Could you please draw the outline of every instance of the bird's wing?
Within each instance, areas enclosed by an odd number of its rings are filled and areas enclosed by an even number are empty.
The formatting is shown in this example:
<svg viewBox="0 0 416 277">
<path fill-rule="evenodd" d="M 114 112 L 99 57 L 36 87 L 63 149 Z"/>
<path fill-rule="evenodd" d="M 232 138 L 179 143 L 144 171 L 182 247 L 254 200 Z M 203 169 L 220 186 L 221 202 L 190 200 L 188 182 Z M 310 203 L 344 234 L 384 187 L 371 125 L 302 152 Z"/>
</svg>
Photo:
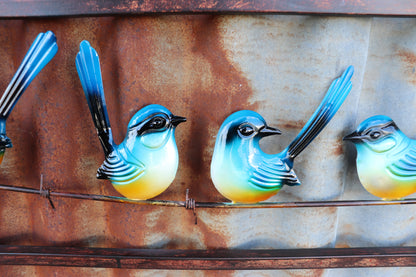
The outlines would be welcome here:
<svg viewBox="0 0 416 277">
<path fill-rule="evenodd" d="M 120 185 L 124 185 L 132 182 L 140 178 L 145 171 L 145 167 L 143 163 L 138 163 L 134 164 L 126 162 L 120 155 L 117 151 L 113 151 L 108 155 L 103 163 L 97 172 L 97 177 L 104 179 L 109 179 L 115 184 Z"/>
<path fill-rule="evenodd" d="M 284 185 L 299 185 L 300 183 L 293 169 L 289 167 L 286 163 L 279 159 L 275 159 L 271 160 L 263 160 L 259 167 L 257 167 L 252 173 L 249 182 L 258 187 L 265 189 L 275 189 L 276 187 L 280 187 Z"/>
<path fill-rule="evenodd" d="M 412 178 L 416 177 L 416 147 L 412 146 L 411 148 L 407 149 L 406 154 L 402 155 L 399 159 L 394 159 L 394 161 L 389 164 L 388 163 L 387 169 L 392 175 L 403 178 Z"/>
</svg>

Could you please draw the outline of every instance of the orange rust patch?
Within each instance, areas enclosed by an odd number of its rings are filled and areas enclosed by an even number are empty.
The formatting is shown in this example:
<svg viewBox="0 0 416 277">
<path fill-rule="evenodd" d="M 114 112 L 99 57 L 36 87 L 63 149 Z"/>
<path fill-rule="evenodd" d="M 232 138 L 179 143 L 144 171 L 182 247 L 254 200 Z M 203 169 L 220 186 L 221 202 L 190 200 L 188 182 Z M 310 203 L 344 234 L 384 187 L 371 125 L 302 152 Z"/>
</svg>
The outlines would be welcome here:
<svg viewBox="0 0 416 277">
<path fill-rule="evenodd" d="M 345 243 L 342 244 L 341 242 L 340 244 L 336 244 L 335 247 L 336 248 L 350 248 L 351 246 Z"/>
<path fill-rule="evenodd" d="M 212 86 L 199 91 L 197 87 L 191 99 L 192 114 L 191 137 L 187 145 L 186 162 L 191 168 L 192 180 L 191 189 L 196 198 L 200 201 L 206 201 L 225 200 L 215 189 L 210 180 L 210 160 L 204 157 L 211 157 L 215 141 L 215 137 L 222 122 L 228 115 L 235 111 L 243 109 L 251 109 L 256 110 L 257 106 L 249 103 L 249 99 L 253 92 L 247 80 L 242 73 L 230 63 L 218 32 L 218 17 L 212 16 L 201 16 L 198 21 L 194 21 L 192 25 L 194 40 L 194 54 L 203 56 L 210 65 L 213 83 Z"/>
<path fill-rule="evenodd" d="M 335 156 L 339 156 L 344 154 L 344 152 L 343 145 L 341 144 L 337 144 L 336 146 L 332 148 L 331 154 Z"/>
<path fill-rule="evenodd" d="M 105 94 L 111 124 L 117 144 L 124 139 L 127 124 L 133 114 L 144 105 L 158 103 L 170 109 L 174 114 L 188 117 L 188 122 L 178 127 L 176 136 L 180 157 L 179 171 L 173 184 L 157 198 L 184 201 L 186 188 L 190 188 L 190 196 L 198 201 L 225 201 L 212 184 L 210 176 L 210 163 L 216 135 L 223 120 L 234 111 L 242 109 L 257 110 L 257 105 L 249 102 L 253 92 L 243 73 L 230 62 L 221 40 L 219 17 L 206 15 L 182 16 L 146 16 L 57 19 L 42 19 L 19 21 L 8 20 L 0 23 L 2 47 L 0 51 L 6 62 L 1 65 L 3 90 L 12 77 L 36 34 L 50 29 L 56 33 L 59 49 L 57 55 L 34 80 L 16 106 L 8 121 L 8 134 L 15 146 L 8 150 L 0 169 L 2 183 L 39 188 L 40 174 L 43 174 L 44 185 L 52 190 L 65 192 L 118 195 L 109 181 L 97 180 L 94 176 L 104 157 L 75 67 L 75 58 L 82 40 L 89 40 L 100 56 Z M 192 212 L 179 208 L 127 205 L 68 199 L 53 198 L 56 210 L 50 208 L 47 200 L 36 196 L 22 195 L 10 192 L 0 195 L 3 204 L 0 210 L 3 224 L 0 233 L 3 242 L 16 244 L 105 247 L 158 247 L 192 249 L 200 247 L 223 248 L 227 246 L 227 232 L 220 233 L 200 220 L 195 227 Z M 230 211 L 214 210 L 216 217 L 227 216 Z M 51 275 L 47 267 L 38 270 L 40 275 Z"/>
<path fill-rule="evenodd" d="M 290 276 L 293 277 L 301 277 L 306 276 L 315 277 L 319 277 L 324 276 L 325 270 L 326 269 L 311 269 L 307 270 L 306 269 L 302 270 L 294 270 L 290 271 Z"/>
<path fill-rule="evenodd" d="M 408 51 L 404 50 L 399 50 L 397 53 L 397 54 L 405 64 L 406 72 L 408 74 L 408 78 L 410 82 L 414 85 L 416 85 L 416 78 L 415 74 L 416 66 L 416 54 L 413 52 Z"/>
<path fill-rule="evenodd" d="M 279 128 L 284 132 L 285 130 L 294 129 L 300 130 L 306 123 L 306 122 L 300 120 L 298 121 L 285 121 L 279 124 Z"/>
</svg>

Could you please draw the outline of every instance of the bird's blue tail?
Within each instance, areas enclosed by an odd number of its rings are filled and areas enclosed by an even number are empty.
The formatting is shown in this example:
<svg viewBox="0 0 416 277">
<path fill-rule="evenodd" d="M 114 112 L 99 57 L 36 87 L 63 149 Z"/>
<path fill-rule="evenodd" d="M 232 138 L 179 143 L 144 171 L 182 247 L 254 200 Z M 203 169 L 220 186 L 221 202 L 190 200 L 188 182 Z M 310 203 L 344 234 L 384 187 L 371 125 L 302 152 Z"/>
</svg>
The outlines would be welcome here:
<svg viewBox="0 0 416 277">
<path fill-rule="evenodd" d="M 76 67 L 88 104 L 98 135 L 106 156 L 112 152 L 114 148 L 114 145 L 111 128 L 109 120 L 105 101 L 103 85 L 99 60 L 98 55 L 94 48 L 91 47 L 89 41 L 82 41 L 80 45 L 80 50 L 76 58 Z"/>
<path fill-rule="evenodd" d="M 326 95 L 318 108 L 313 115 L 305 125 L 298 135 L 285 150 L 287 153 L 287 157 L 292 160 L 304 150 L 304 149 L 320 132 L 329 122 L 338 110 L 351 90 L 352 86 L 351 79 L 354 70 L 353 66 L 349 66 L 340 78 L 334 80 L 331 85 Z"/>
<path fill-rule="evenodd" d="M 12 79 L 2 96 L 0 100 L 0 134 L 5 135 L 5 121 L 20 97 L 35 77 L 54 56 L 57 52 L 58 48 L 56 41 L 56 38 L 53 32 L 48 31 L 45 33 L 40 33 L 32 44 L 25 56 L 21 64 Z"/>
</svg>

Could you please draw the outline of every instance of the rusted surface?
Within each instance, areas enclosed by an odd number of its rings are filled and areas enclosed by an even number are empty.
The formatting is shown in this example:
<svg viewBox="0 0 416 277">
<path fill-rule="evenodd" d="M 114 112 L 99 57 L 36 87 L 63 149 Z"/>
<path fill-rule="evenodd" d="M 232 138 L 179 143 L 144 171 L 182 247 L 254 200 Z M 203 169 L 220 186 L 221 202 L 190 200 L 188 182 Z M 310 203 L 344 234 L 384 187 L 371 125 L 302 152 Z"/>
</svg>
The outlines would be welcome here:
<svg viewBox="0 0 416 277">
<path fill-rule="evenodd" d="M 177 0 L 139 0 L 130 1 L 126 0 L 91 0 L 82 2 L 75 0 L 68 0 L 63 3 L 56 0 L 45 0 L 41 1 L 31 0 L 22 1 L 14 0 L 3 0 L 0 4 L 0 17 L 28 17 L 51 16 L 95 15 L 126 14 L 167 13 L 185 13 L 196 12 L 215 13 L 219 12 L 238 13 L 256 12 L 261 13 L 283 13 L 316 14 L 357 15 L 375 15 L 414 16 L 416 12 L 416 4 L 411 0 L 396 0 L 394 3 L 388 0 L 347 0 L 349 1 L 337 0 L 328 1 L 314 0 L 254 1 L 248 0 L 222 0 L 218 1 L 208 0 L 197 0 L 193 1 Z"/>
<path fill-rule="evenodd" d="M 217 18 L 210 16 L 194 16 L 168 17 L 114 18 L 23 21 L 1 21 L 3 37 L 4 56 L 14 58 L 13 63 L 3 63 L 4 76 L 13 75 L 14 65 L 19 64 L 27 47 L 32 39 L 31 35 L 49 29 L 53 30 L 58 37 L 59 52 L 53 61 L 33 82 L 14 110 L 8 126 L 8 135 L 13 138 L 14 148 L 7 152 L 2 168 L 1 182 L 5 183 L 14 182 L 24 186 L 37 187 L 42 173 L 44 177 L 44 185 L 53 190 L 70 190 L 75 192 L 118 195 L 108 182 L 95 179 L 95 171 L 102 162 L 103 157 L 76 72 L 74 60 L 82 39 L 89 40 L 99 53 L 100 57 L 109 114 L 116 142 L 120 142 L 124 137 L 128 120 L 142 106 L 152 103 L 160 103 L 176 113 L 193 118 L 184 127 L 177 130 L 177 139 L 180 152 L 180 169 L 174 184 L 158 199 L 185 200 L 185 188 L 190 188 L 192 197 L 202 200 L 224 200 L 215 190 L 209 180 L 209 164 L 216 131 L 226 115 L 237 109 L 248 108 L 257 109 L 254 104 L 246 104 L 252 92 L 250 86 L 240 72 L 230 64 L 219 39 Z M 202 220 L 195 227 L 191 212 L 166 208 L 139 207 L 135 208 L 113 204 L 74 202 L 69 199 L 54 201 L 56 211 L 36 197 L 3 193 L 1 211 L 2 221 L 0 242 L 8 244 L 65 245 L 111 247 L 176 248 L 189 249 L 227 247 L 226 237 L 220 235 Z M 36 274 L 47 275 L 48 269 L 39 268 Z M 21 30 L 19 36 L 9 38 L 18 31 Z M 20 41 L 27 41 L 23 46 Z"/>
<path fill-rule="evenodd" d="M 190 196 L 198 201 L 225 201 L 210 182 L 209 169 L 216 133 L 221 123 L 230 113 L 239 109 L 253 109 L 262 114 L 270 125 L 282 129 L 283 135 L 263 142 L 266 152 L 276 153 L 288 145 L 319 104 L 332 80 L 350 64 L 355 66 L 352 92 L 333 120 L 318 137 L 299 157 L 294 168 L 302 182 L 300 187 L 286 187 L 269 201 L 320 201 L 342 199 L 365 199 L 369 197 L 356 181 L 352 155 L 345 155 L 349 148 L 340 140 L 363 117 L 377 112 L 396 113 L 395 120 L 403 129 L 411 132 L 414 125 L 409 119 L 414 112 L 413 101 L 414 83 L 410 60 L 399 55 L 402 50 L 411 53 L 416 37 L 413 19 L 387 19 L 283 16 L 255 16 L 172 15 L 168 16 L 112 17 L 63 19 L 13 20 L 0 21 L 0 51 L 2 58 L 0 88 L 5 88 L 36 34 L 50 29 L 57 34 L 59 53 L 36 78 L 19 101 L 8 120 L 8 134 L 15 146 L 7 150 L 0 172 L 0 183 L 38 188 L 42 173 L 45 186 L 53 190 L 91 194 L 118 195 L 109 182 L 95 179 L 95 173 L 104 158 L 75 69 L 75 58 L 81 39 L 89 40 L 100 56 L 108 110 L 116 142 L 122 142 L 129 119 L 142 106 L 152 103 L 162 104 L 176 114 L 188 117 L 188 122 L 178 127 L 176 135 L 180 156 L 179 170 L 175 181 L 158 199 L 184 201 L 186 189 L 190 188 Z M 197 209 L 198 225 L 194 224 L 193 212 L 180 208 L 127 205 L 69 199 L 54 199 L 56 210 L 50 208 L 48 201 L 38 196 L 1 191 L 0 196 L 0 243 L 24 245 L 169 249 L 262 249 L 370 246 L 414 245 L 414 213 L 409 205 L 394 207 L 292 209 L 288 210 L 262 209 L 251 210 Z M 49 276 L 54 274 L 68 276 L 98 276 L 142 275 L 181 276 L 181 272 L 153 271 L 123 271 L 116 269 L 94 270 L 41 267 L 18 267 L 8 266 L 1 270 L 3 276 Z M 266 276 L 298 276 L 303 273 L 313 276 L 336 276 L 336 271 L 316 270 L 312 271 L 272 271 L 262 274 Z M 183 276 L 218 276 L 219 272 L 197 271 Z M 227 271 L 220 276 L 245 276 L 241 271 Z M 395 88 L 400 89 L 401 98 L 394 98 Z"/>
<path fill-rule="evenodd" d="M 372 29 L 369 39 L 367 64 L 356 116 L 356 126 L 363 120 L 371 115 L 384 114 L 394 119 L 401 130 L 410 137 L 416 138 L 416 126 L 413 119 L 416 115 L 414 107 L 416 86 L 415 80 L 415 49 L 412 45 L 415 41 L 415 21 L 385 19 L 387 20 L 373 19 Z M 339 209 L 339 226 L 337 242 L 340 246 L 347 245 L 351 247 L 381 245 L 385 246 L 400 245 L 416 245 L 415 234 L 416 222 L 414 216 L 416 209 L 412 207 L 396 206 L 398 207 L 380 207 L 375 209 L 368 207 L 348 211 L 343 209 Z M 355 164 L 351 161 L 346 175 L 345 190 L 342 196 L 343 199 L 359 198 L 376 199 L 366 191 L 359 182 L 356 171 Z M 414 270 L 406 274 L 398 272 L 389 273 L 395 275 L 414 275 Z M 351 151 L 351 159 L 355 159 L 355 151 Z M 373 224 L 364 224 L 370 220 Z M 370 272 L 364 273 L 368 277 Z"/>
</svg>

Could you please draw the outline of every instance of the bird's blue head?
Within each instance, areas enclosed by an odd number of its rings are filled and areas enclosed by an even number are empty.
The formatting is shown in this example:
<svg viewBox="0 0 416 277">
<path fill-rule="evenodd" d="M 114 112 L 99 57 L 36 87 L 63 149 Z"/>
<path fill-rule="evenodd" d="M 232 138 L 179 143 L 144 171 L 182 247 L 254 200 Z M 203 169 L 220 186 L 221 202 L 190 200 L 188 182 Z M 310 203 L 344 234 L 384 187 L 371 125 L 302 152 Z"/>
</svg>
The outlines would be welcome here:
<svg viewBox="0 0 416 277">
<path fill-rule="evenodd" d="M 266 153 L 262 152 L 259 143 L 260 139 L 267 136 L 282 134 L 279 130 L 268 126 L 262 116 L 253 111 L 243 110 L 231 114 L 222 124 L 218 132 L 211 164 L 211 177 L 214 184 L 218 191 L 226 197 L 234 201 L 243 202 L 256 202 L 261 201 L 271 196 L 270 191 L 261 189 L 258 194 L 249 181 L 251 177 L 251 172 L 261 163 L 262 159 Z M 264 192 L 269 196 L 265 198 Z"/>
<path fill-rule="evenodd" d="M 344 140 L 348 140 L 352 142 L 359 148 L 365 146 L 373 151 L 380 153 L 387 151 L 391 149 L 399 143 L 405 136 L 400 130 L 395 123 L 390 117 L 382 115 L 377 115 L 369 118 L 363 121 L 354 132 L 348 135 L 343 138 Z"/>
<path fill-rule="evenodd" d="M 129 148 L 134 147 L 130 144 L 136 144 L 138 138 L 141 145 L 147 148 L 154 149 L 162 147 L 170 139 L 174 139 L 174 132 L 177 125 L 186 121 L 186 118 L 174 115 L 166 108 L 160 105 L 152 104 L 140 109 L 131 119 L 128 125 L 128 129 L 126 138 L 124 142 L 126 143 Z"/>
<path fill-rule="evenodd" d="M 222 124 L 218 133 L 216 141 L 216 148 L 219 147 L 221 148 L 234 143 L 249 143 L 254 141 L 258 142 L 261 138 L 272 135 L 277 135 L 281 134 L 280 130 L 268 126 L 262 116 L 256 112 L 248 110 L 242 110 L 234 113 L 229 116 Z"/>
</svg>

